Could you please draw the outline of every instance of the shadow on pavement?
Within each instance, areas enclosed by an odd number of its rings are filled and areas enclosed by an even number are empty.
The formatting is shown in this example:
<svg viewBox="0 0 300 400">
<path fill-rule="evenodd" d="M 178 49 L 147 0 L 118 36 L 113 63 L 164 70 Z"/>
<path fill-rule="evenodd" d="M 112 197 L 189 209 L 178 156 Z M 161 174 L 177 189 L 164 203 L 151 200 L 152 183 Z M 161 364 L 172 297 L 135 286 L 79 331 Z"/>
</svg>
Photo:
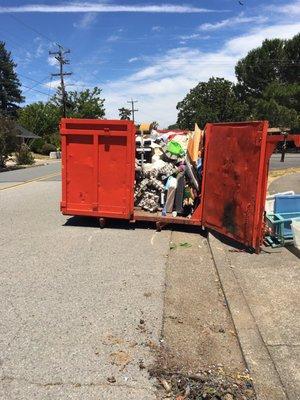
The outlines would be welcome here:
<svg viewBox="0 0 300 400">
<path fill-rule="evenodd" d="M 289 245 L 285 246 L 287 250 L 288 250 L 298 258 L 300 258 L 300 250 L 299 250 L 295 247 L 292 245 Z"/>
<path fill-rule="evenodd" d="M 131 223 L 127 220 L 107 219 L 105 225 L 104 229 L 122 229 L 126 230 L 141 229 L 151 229 L 154 231 L 156 230 L 156 226 L 154 222 L 144 221 L 136 221 L 135 223 Z M 64 226 L 85 227 L 96 228 L 100 229 L 99 220 L 95 217 L 74 216 L 67 219 L 67 221 L 62 225 Z M 162 228 L 162 230 L 171 231 L 176 231 L 188 233 L 197 233 L 202 236 L 206 236 L 206 231 L 204 231 L 198 226 L 179 224 L 168 224 Z"/>
<path fill-rule="evenodd" d="M 249 253 L 250 254 L 254 253 L 254 250 L 248 247 L 247 247 L 240 243 L 234 240 L 224 236 L 217 232 L 212 230 L 210 230 L 210 231 L 217 240 L 218 240 L 224 244 L 233 248 L 232 251 L 243 252 Z"/>
</svg>

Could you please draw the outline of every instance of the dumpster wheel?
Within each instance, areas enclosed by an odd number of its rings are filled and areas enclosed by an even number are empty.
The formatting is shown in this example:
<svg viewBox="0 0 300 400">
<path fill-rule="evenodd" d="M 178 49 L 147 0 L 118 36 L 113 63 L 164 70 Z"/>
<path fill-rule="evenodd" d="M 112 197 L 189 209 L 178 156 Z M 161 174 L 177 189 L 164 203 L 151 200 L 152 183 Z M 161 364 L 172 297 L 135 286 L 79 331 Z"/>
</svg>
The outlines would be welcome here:
<svg viewBox="0 0 300 400">
<path fill-rule="evenodd" d="M 161 232 L 161 231 L 163 228 L 164 227 L 168 224 L 160 221 L 156 221 L 156 230 L 157 232 Z"/>
<path fill-rule="evenodd" d="M 100 229 L 104 229 L 106 224 L 106 219 L 104 218 L 99 218 L 99 223 Z"/>
</svg>

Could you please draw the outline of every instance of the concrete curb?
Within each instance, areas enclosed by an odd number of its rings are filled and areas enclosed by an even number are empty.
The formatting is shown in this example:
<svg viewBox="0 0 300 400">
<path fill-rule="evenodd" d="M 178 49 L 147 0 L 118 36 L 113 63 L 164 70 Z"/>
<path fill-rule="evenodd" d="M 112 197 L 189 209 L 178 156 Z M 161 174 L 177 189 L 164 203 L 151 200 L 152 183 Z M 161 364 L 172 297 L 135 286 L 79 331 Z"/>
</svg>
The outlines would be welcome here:
<svg viewBox="0 0 300 400">
<path fill-rule="evenodd" d="M 232 269 L 226 248 L 213 234 L 209 233 L 208 240 L 211 252 L 220 281 L 225 298 L 235 327 L 238 339 L 247 367 L 252 375 L 254 387 L 258 400 L 288 400 L 285 390 L 268 349 L 264 342 L 259 330 L 256 322 L 237 279 Z"/>
</svg>

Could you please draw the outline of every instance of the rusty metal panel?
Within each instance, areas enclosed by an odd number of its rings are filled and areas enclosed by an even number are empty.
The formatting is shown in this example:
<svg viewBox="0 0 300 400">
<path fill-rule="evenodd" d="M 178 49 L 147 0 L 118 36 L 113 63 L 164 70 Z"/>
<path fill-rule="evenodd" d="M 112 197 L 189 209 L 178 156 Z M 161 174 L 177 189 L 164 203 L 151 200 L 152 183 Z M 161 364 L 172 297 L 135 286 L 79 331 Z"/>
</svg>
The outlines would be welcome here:
<svg viewBox="0 0 300 400">
<path fill-rule="evenodd" d="M 135 128 L 132 121 L 68 119 L 62 119 L 61 123 L 62 149 L 62 192 L 61 211 L 67 215 L 87 215 L 99 217 L 121 218 L 128 219 L 132 218 L 134 204 Z"/>
<path fill-rule="evenodd" d="M 267 180 L 267 170 L 266 147 L 268 122 L 246 122 L 244 123 L 209 124 L 206 127 L 205 140 L 205 154 L 202 187 L 201 216 L 203 226 L 211 228 L 218 232 L 258 251 L 261 244 L 263 231 L 263 217 Z"/>
</svg>

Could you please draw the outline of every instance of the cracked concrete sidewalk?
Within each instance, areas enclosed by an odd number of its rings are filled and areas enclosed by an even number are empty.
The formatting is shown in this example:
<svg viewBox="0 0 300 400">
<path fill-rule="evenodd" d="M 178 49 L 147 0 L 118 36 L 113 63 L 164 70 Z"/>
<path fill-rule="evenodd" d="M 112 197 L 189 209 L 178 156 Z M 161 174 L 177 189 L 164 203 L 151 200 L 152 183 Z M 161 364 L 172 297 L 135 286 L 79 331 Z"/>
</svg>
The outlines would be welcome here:
<svg viewBox="0 0 300 400">
<path fill-rule="evenodd" d="M 243 353 L 249 369 L 253 377 L 258 400 L 300 400 L 300 314 L 299 310 L 300 298 L 300 268 L 299 258 L 286 248 L 268 249 L 272 254 L 264 252 L 258 255 L 241 252 L 236 252 L 235 248 L 231 247 L 230 242 L 221 242 L 221 236 L 209 234 L 209 241 L 214 259 L 229 308 L 236 328 Z"/>
</svg>

